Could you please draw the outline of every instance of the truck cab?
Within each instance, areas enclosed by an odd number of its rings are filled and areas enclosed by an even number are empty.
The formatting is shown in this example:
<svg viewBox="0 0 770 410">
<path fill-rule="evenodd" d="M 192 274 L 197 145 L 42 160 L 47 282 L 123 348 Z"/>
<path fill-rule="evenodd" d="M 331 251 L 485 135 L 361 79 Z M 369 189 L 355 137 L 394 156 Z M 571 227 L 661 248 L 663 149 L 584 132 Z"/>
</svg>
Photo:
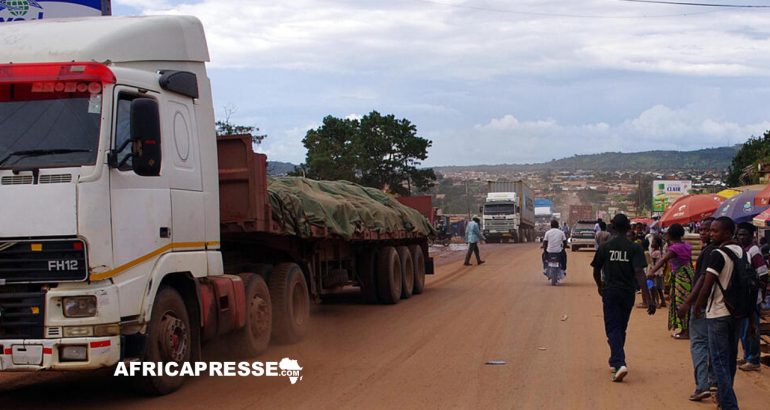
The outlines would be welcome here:
<svg viewBox="0 0 770 410">
<path fill-rule="evenodd" d="M 483 233 L 489 242 L 499 242 L 518 241 L 517 234 L 519 230 L 520 220 L 520 212 L 516 192 L 497 192 L 493 193 L 488 193 L 483 209 L 483 222 L 482 227 Z"/>
<path fill-rule="evenodd" d="M 224 274 L 219 245 L 217 154 L 210 86 L 204 66 L 209 57 L 201 22 L 192 17 L 166 16 L 133 18 L 93 18 L 16 22 L 0 27 L 5 49 L 0 61 L 0 121 L 4 129 L 0 136 L 0 198 L 5 210 L 0 216 L 0 370 L 91 369 L 113 365 L 122 359 L 141 356 L 158 289 L 170 288 L 185 301 L 197 300 L 195 280 Z M 179 319 L 171 316 L 156 330 L 182 344 L 199 337 L 193 329 L 181 328 Z M 172 352 L 185 346 L 166 346 Z"/>
</svg>

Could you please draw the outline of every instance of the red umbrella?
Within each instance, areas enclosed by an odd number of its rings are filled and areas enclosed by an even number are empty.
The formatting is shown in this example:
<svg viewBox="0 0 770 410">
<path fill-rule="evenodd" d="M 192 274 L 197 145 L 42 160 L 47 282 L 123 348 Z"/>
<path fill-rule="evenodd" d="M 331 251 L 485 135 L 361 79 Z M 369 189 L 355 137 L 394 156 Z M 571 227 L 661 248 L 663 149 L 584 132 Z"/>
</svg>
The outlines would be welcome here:
<svg viewBox="0 0 770 410">
<path fill-rule="evenodd" d="M 754 199 L 754 206 L 766 206 L 770 205 L 770 184 L 764 188 L 764 189 L 757 193 Z"/>
<path fill-rule="evenodd" d="M 654 222 L 652 219 L 648 218 L 634 218 L 630 220 L 632 224 L 637 224 L 650 225 Z"/>
<path fill-rule="evenodd" d="M 713 214 L 725 199 L 714 194 L 699 194 L 697 195 L 690 195 L 684 196 L 679 199 L 666 210 L 660 220 L 661 226 L 668 226 L 675 223 L 685 224 L 691 222 L 699 221 Z"/>
</svg>

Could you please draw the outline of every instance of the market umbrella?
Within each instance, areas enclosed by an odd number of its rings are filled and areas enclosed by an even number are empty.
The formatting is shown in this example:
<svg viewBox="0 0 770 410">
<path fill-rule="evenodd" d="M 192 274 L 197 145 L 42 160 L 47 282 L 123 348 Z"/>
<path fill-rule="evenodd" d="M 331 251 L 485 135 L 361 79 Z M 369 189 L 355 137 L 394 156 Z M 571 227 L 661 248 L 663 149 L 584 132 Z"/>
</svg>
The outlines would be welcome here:
<svg viewBox="0 0 770 410">
<path fill-rule="evenodd" d="M 748 222 L 752 221 L 753 217 L 759 214 L 770 206 L 766 205 L 755 205 L 755 198 L 759 191 L 746 191 L 738 195 L 732 197 L 724 201 L 712 216 L 716 218 L 727 216 L 736 223 Z"/>
<path fill-rule="evenodd" d="M 631 219 L 631 221 L 632 224 L 641 224 L 649 226 L 650 225 L 654 222 L 653 219 L 649 218 L 635 218 Z"/>
<path fill-rule="evenodd" d="M 765 189 L 760 190 L 756 195 L 754 199 L 754 205 L 765 206 L 770 205 L 770 184 L 763 188 Z"/>
<path fill-rule="evenodd" d="M 758 215 L 754 217 L 752 222 L 756 226 L 761 228 L 765 228 L 770 227 L 770 209 L 767 209 Z"/>
<path fill-rule="evenodd" d="M 711 215 L 721 204 L 725 199 L 714 194 L 698 194 L 696 195 L 689 195 L 681 197 L 666 210 L 660 220 L 660 225 L 664 227 L 669 226 L 675 223 L 685 224 L 691 222 L 699 221 Z"/>
<path fill-rule="evenodd" d="M 716 193 L 716 195 L 717 195 L 723 198 L 728 199 L 741 193 L 741 191 L 729 188 Z"/>
</svg>

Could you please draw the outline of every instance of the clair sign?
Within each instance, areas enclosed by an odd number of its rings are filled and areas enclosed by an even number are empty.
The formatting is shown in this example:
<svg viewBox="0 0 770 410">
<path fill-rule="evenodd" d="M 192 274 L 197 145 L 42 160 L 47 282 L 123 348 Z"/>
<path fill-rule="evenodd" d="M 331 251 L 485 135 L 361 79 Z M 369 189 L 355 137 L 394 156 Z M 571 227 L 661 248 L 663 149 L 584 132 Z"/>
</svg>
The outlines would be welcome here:
<svg viewBox="0 0 770 410">
<path fill-rule="evenodd" d="M 107 15 L 111 14 L 110 0 L 4 0 L 0 0 L 0 23 L 19 21 L 36 20 L 56 18 L 85 17 Z"/>
</svg>

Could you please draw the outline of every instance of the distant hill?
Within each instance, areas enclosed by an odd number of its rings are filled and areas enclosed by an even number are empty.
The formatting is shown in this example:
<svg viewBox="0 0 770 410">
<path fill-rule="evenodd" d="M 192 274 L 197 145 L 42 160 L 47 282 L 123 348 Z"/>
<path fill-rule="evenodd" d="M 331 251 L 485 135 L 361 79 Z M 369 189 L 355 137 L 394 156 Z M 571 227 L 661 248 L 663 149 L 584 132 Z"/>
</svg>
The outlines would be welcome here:
<svg viewBox="0 0 770 410">
<path fill-rule="evenodd" d="M 296 165 L 291 163 L 274 161 L 268 161 L 267 163 L 268 175 L 273 176 L 285 176 L 290 172 L 295 171 Z"/>
<path fill-rule="evenodd" d="M 488 171 L 529 171 L 550 169 L 555 170 L 597 170 L 601 171 L 632 170 L 652 171 L 659 170 L 710 169 L 726 170 L 740 147 L 736 146 L 695 150 L 697 151 L 650 151 L 631 153 L 610 152 L 597 154 L 579 155 L 543 163 L 531 164 L 509 164 L 466 166 L 451 166 L 433 167 L 437 171 L 461 171 L 465 170 Z"/>
</svg>

